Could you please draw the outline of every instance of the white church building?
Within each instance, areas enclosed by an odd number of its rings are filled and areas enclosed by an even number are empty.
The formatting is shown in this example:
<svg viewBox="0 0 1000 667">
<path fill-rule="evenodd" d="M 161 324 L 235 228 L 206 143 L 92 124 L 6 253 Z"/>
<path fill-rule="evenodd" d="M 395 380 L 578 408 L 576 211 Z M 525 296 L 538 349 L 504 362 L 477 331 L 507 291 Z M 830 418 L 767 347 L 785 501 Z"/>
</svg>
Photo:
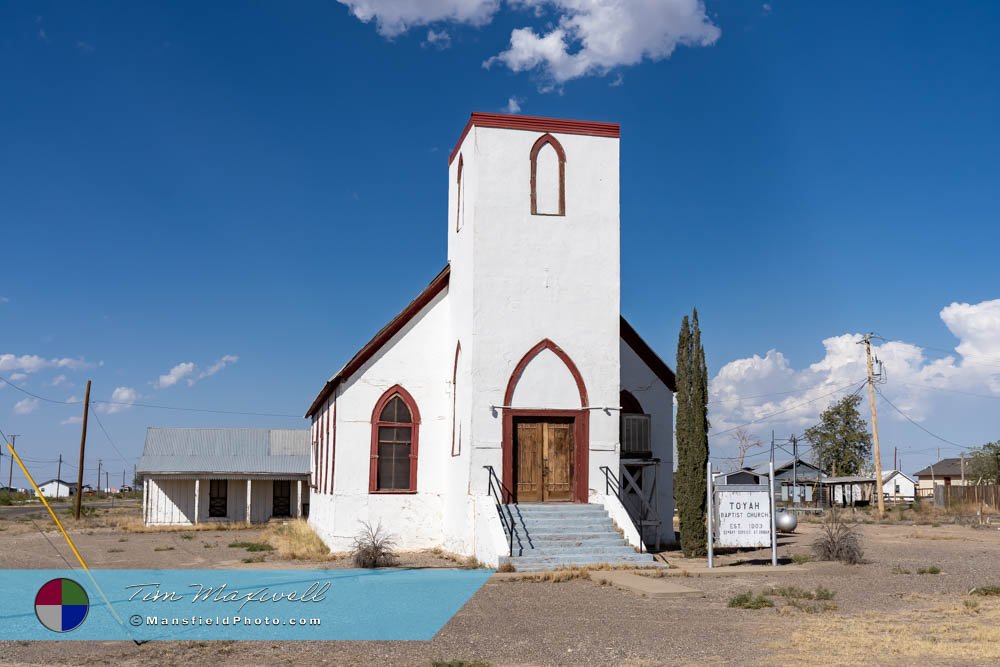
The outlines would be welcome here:
<svg viewBox="0 0 1000 667">
<path fill-rule="evenodd" d="M 673 541 L 673 373 L 620 314 L 619 124 L 473 113 L 448 160 L 448 264 L 423 291 L 327 381 L 305 414 L 312 422 L 310 524 L 333 550 L 348 549 L 364 521 L 395 535 L 399 549 L 441 548 L 495 565 L 510 558 L 519 571 L 572 563 L 653 561 L 646 551 Z"/>
</svg>

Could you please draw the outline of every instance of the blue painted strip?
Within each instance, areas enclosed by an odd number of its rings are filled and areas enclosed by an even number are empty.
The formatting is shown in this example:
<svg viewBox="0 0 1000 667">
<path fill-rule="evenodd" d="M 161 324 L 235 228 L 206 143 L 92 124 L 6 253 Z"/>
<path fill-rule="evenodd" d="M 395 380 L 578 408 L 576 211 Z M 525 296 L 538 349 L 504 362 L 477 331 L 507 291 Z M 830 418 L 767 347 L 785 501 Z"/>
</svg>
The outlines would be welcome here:
<svg viewBox="0 0 1000 667">
<path fill-rule="evenodd" d="M 300 570 L 92 570 L 118 615 L 130 626 L 126 629 L 117 622 L 84 572 L 63 570 L 0 570 L 0 640 L 310 640 L 430 640 L 493 574 L 492 570 L 408 570 L 306 569 Z M 46 629 L 36 618 L 34 600 L 40 586 L 57 576 L 75 580 L 86 590 L 92 604 L 83 623 L 75 631 L 59 634 Z"/>
</svg>

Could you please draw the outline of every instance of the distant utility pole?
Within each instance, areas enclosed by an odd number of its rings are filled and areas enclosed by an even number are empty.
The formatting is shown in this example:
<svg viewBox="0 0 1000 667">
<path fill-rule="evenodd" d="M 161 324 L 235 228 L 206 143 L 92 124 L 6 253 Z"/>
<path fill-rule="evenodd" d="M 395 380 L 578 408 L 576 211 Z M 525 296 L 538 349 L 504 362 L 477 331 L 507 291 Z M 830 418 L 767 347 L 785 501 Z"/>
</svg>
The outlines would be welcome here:
<svg viewBox="0 0 1000 667">
<path fill-rule="evenodd" d="M 102 460 L 99 458 L 97 477 L 96 489 L 94 490 L 99 494 L 101 490 L 101 482 Z"/>
<path fill-rule="evenodd" d="M 878 511 L 880 519 L 884 513 L 884 502 L 882 490 L 882 469 L 881 464 L 877 415 L 875 401 L 875 391 L 871 345 L 872 333 L 864 335 L 863 341 L 865 345 L 867 361 L 867 372 L 873 435 L 875 471 L 875 489 L 878 502 Z"/>
<path fill-rule="evenodd" d="M 89 412 L 89 400 L 91 388 L 91 382 L 89 379 L 86 386 L 82 426 L 81 441 L 79 453 L 79 462 L 76 488 L 75 519 L 79 521 L 81 514 L 81 506 L 83 487 L 83 479 L 85 459 L 85 445 Z"/>
<path fill-rule="evenodd" d="M 792 476 L 792 489 L 793 495 L 792 502 L 792 506 L 795 507 L 798 501 L 797 478 L 797 461 L 798 457 L 797 440 L 796 436 L 793 434 L 790 438 L 792 443 L 793 451 Z"/>
<path fill-rule="evenodd" d="M 15 457 L 11 456 L 11 460 L 9 472 L 8 484 L 8 488 L 12 488 L 12 476 L 13 470 L 14 458 Z M 19 434 L 10 434 L 10 440 L 11 448 L 14 449 L 15 447 L 15 441 Z"/>
<path fill-rule="evenodd" d="M 57 499 L 59 497 L 59 493 L 61 484 L 61 475 L 62 455 L 60 454 L 59 456 L 57 472 L 56 495 Z"/>
<path fill-rule="evenodd" d="M 109 473 L 105 470 L 105 489 L 108 490 L 110 489 L 109 477 Z"/>
<path fill-rule="evenodd" d="M 965 455 L 964 451 L 960 453 L 960 464 L 961 478 L 961 482 L 964 487 L 965 483 Z"/>
</svg>

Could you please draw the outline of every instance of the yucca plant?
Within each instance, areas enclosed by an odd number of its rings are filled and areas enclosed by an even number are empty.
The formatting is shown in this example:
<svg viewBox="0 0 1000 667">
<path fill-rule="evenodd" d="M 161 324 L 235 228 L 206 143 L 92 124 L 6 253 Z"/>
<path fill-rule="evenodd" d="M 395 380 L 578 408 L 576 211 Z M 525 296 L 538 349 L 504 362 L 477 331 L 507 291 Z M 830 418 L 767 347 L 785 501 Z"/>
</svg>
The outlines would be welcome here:
<svg viewBox="0 0 1000 667">
<path fill-rule="evenodd" d="M 397 556 L 394 550 L 395 546 L 395 538 L 390 534 L 384 531 L 380 522 L 374 529 L 369 522 L 361 521 L 362 529 L 354 538 L 351 554 L 354 565 L 360 568 L 374 568 L 392 566 L 397 562 Z"/>
<path fill-rule="evenodd" d="M 812 545 L 813 552 L 818 560 L 825 561 L 838 561 L 848 564 L 859 564 L 863 562 L 864 553 L 861 543 L 861 537 L 856 525 L 846 522 L 839 510 L 833 509 L 824 520 L 821 527 L 820 535 Z"/>
</svg>

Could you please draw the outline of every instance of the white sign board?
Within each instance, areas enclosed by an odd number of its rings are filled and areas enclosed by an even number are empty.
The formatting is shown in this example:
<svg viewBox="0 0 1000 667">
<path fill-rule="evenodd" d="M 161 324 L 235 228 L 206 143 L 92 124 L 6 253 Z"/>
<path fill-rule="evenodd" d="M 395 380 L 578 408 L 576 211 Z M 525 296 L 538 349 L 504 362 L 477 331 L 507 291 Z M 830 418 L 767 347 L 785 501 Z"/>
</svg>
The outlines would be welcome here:
<svg viewBox="0 0 1000 667">
<path fill-rule="evenodd" d="M 722 488 L 717 490 L 715 503 L 717 510 L 716 545 L 724 547 L 772 547 L 771 518 L 771 503 L 769 493 L 766 488 L 760 491 L 727 491 Z"/>
</svg>

